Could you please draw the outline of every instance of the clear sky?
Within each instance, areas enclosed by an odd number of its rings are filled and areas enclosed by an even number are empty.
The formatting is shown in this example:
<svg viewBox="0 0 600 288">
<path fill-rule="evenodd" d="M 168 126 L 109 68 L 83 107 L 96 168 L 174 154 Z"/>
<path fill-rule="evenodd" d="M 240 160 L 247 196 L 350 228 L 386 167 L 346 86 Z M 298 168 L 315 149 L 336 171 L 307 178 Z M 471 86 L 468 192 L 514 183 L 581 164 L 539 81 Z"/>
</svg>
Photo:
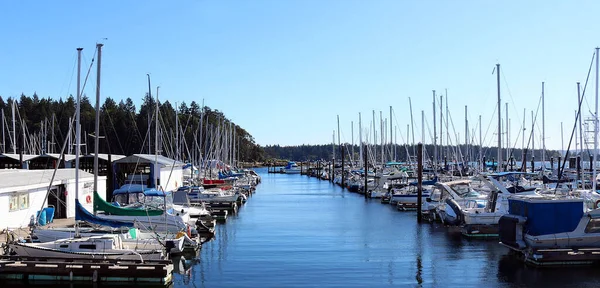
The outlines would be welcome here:
<svg viewBox="0 0 600 288">
<path fill-rule="evenodd" d="M 526 108 L 527 133 L 531 126 L 531 111 L 537 109 L 541 93 L 541 82 L 546 81 L 546 147 L 561 149 L 560 124 L 564 121 L 565 147 L 573 124 L 577 101 L 576 81 L 584 83 L 595 46 L 600 45 L 599 25 L 600 1 L 454 1 L 250 0 L 220 1 L 3 1 L 0 5 L 0 36 L 0 95 L 6 98 L 37 92 L 40 97 L 64 97 L 75 92 L 74 67 L 77 47 L 84 47 L 85 68 L 93 56 L 96 41 L 104 43 L 102 62 L 102 99 L 108 96 L 118 100 L 131 97 L 138 107 L 147 88 L 146 73 L 151 73 L 153 86 L 161 85 L 161 101 L 189 103 L 193 100 L 219 110 L 254 136 L 257 143 L 290 145 L 331 143 L 339 114 L 343 142 L 352 142 L 350 121 L 354 121 L 354 143 L 358 142 L 358 114 L 362 113 L 364 126 L 372 126 L 372 110 L 376 111 L 379 130 L 379 110 L 389 119 L 389 105 L 394 109 L 393 123 L 398 127 L 398 142 L 403 144 L 410 119 L 408 100 L 411 96 L 417 142 L 421 137 L 421 111 L 425 110 L 427 130 L 433 129 L 432 91 L 448 91 L 449 107 L 456 133 L 452 131 L 453 144 L 459 135 L 464 143 L 464 106 L 468 105 L 470 125 L 478 137 L 477 119 L 481 114 L 485 146 L 495 143 L 496 75 L 492 73 L 496 63 L 502 64 L 502 115 L 508 101 L 512 144 L 521 147 L 521 140 L 517 138 Z M 594 84 L 591 80 L 584 104 L 584 118 L 594 111 Z M 536 147 L 541 141 L 541 110 L 536 139 Z M 95 95 L 91 83 L 84 93 Z M 426 143 L 433 141 L 427 132 Z"/>
</svg>

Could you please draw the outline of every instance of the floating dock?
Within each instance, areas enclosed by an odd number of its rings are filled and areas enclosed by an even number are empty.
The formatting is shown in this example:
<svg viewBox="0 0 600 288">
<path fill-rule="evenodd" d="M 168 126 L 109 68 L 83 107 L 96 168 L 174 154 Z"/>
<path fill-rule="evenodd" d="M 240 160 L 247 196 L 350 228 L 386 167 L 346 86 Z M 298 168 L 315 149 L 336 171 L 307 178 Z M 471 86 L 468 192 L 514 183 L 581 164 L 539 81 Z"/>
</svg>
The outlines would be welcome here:
<svg viewBox="0 0 600 288">
<path fill-rule="evenodd" d="M 97 259 L 89 260 L 45 257 L 20 257 L 15 259 L 7 258 L 0 260 L 0 279 L 6 280 L 45 281 L 76 281 L 99 282 L 125 282 L 148 283 L 167 285 L 172 282 L 172 274 L 173 266 L 170 260 L 140 262 Z"/>
</svg>

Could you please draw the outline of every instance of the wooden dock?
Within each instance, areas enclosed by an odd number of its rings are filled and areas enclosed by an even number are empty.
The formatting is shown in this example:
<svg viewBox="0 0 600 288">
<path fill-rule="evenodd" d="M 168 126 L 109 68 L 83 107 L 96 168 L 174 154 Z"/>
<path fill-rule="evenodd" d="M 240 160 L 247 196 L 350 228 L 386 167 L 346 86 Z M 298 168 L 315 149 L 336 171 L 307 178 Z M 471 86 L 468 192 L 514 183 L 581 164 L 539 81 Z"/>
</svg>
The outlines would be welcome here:
<svg viewBox="0 0 600 288">
<path fill-rule="evenodd" d="M 149 261 L 142 263 L 138 261 L 124 261 L 99 259 L 89 260 L 57 258 L 47 257 L 20 257 L 18 258 L 5 258 L 0 261 L 0 279 L 7 280 L 34 281 L 74 281 L 97 282 L 123 282 L 150 283 L 166 285 L 171 284 L 173 266 L 170 260 L 156 261 Z"/>
</svg>

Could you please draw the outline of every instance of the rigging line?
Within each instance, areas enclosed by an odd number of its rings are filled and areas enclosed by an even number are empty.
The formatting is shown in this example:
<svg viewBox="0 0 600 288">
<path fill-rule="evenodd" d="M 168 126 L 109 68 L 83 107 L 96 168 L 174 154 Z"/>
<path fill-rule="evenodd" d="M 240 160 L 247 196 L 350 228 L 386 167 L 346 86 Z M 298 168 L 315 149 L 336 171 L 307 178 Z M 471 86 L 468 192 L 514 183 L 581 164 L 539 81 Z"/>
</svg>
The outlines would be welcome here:
<svg viewBox="0 0 600 288">
<path fill-rule="evenodd" d="M 399 134 L 398 133 L 400 134 L 401 141 L 405 143 L 408 143 L 408 140 L 405 141 L 403 137 L 403 133 L 402 128 L 398 127 L 398 131 L 400 131 L 395 134 Z M 399 122 L 398 122 L 395 112 L 394 108 L 392 113 L 395 121 L 395 123 L 401 123 Z"/>
<path fill-rule="evenodd" d="M 562 177 L 570 150 L 570 149 L 578 123 L 578 117 L 580 117 L 581 111 L 581 107 L 582 101 L 584 97 L 587 85 L 591 71 L 594 62 L 594 58 L 597 57 L 596 52 L 594 52 L 590 65 L 586 79 L 583 92 L 581 99 L 578 104 L 579 104 L 578 111 L 571 134 L 571 135 L 565 156 L 565 158 L 559 170 L 558 177 L 559 181 Z M 598 125 L 597 123 L 598 119 L 595 114 L 594 125 Z M 556 194 L 558 187 L 557 183 L 554 193 Z M 594 191 L 597 187 L 593 187 Z M 597 177 L 594 174 L 593 177 Z M 593 161 L 596 162 L 595 158 Z M 595 157 L 597 155 L 594 155 L 594 159 Z"/>
<path fill-rule="evenodd" d="M 534 135 L 534 130 L 532 130 L 530 134 L 529 132 L 529 138 L 527 144 L 525 148 L 525 151 L 527 151 L 531 142 L 532 142 Z M 536 111 L 533 121 L 534 124 L 536 121 L 538 112 L 541 105 L 541 97 L 540 97 Z M 532 149 L 532 156 L 534 156 L 535 151 L 536 150 Z M 526 161 L 522 161 L 524 166 Z"/>
<path fill-rule="evenodd" d="M 74 53 L 73 60 L 73 66 L 71 70 L 71 74 L 68 86 L 67 87 L 67 91 L 70 91 L 71 87 L 75 72 L 76 72 L 77 60 L 77 53 Z M 64 86 L 64 82 L 63 84 L 58 95 L 62 95 L 63 90 Z"/>
<path fill-rule="evenodd" d="M 506 87 L 506 89 L 509 95 L 514 111 L 518 111 L 513 98 L 507 81 L 506 82 L 505 74 L 506 68 L 502 68 L 504 69 L 501 69 L 500 74 L 502 77 Z M 519 113 L 516 113 L 518 119 L 520 123 L 522 123 L 522 119 L 519 118 Z"/>
<path fill-rule="evenodd" d="M 111 116 L 110 117 L 110 113 L 107 113 L 105 110 L 105 113 L 103 113 L 108 119 L 113 130 L 120 148 L 122 152 L 122 155 L 125 155 L 125 151 L 124 150 L 121 142 L 117 131 Z M 104 124 L 103 126 L 105 126 Z M 109 144 L 108 146 L 110 146 Z"/>
<path fill-rule="evenodd" d="M 485 139 L 488 139 L 488 132 L 490 131 L 492 124 L 494 121 L 494 116 L 497 111 L 498 108 L 497 105 L 494 105 L 494 110 L 490 118 L 490 121 L 487 128 L 482 140 L 482 142 L 485 142 Z M 494 134 L 492 131 L 492 135 Z M 496 129 L 498 128 L 493 128 Z"/>
</svg>

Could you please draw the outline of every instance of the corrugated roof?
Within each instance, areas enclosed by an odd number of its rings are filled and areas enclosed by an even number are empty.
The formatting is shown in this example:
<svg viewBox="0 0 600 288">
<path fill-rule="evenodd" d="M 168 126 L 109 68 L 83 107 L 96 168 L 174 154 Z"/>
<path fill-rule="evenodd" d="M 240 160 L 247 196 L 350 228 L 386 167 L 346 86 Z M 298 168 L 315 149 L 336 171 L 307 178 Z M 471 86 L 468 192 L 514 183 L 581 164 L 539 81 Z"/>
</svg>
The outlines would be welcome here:
<svg viewBox="0 0 600 288">
<path fill-rule="evenodd" d="M 125 156 L 123 155 L 111 154 L 111 158 L 112 162 L 125 158 Z M 100 153 L 98 154 L 98 158 L 103 160 L 108 161 L 108 154 L 104 154 Z M 94 158 L 94 154 L 89 154 L 91 155 L 82 156 L 82 158 Z"/>
<path fill-rule="evenodd" d="M 55 169 L 34 170 L 16 169 L 7 169 L 5 170 L 0 170 L 0 193 L 5 192 L 13 192 L 22 189 L 31 189 L 31 187 L 24 188 L 28 186 L 34 186 L 41 187 L 49 185 Z M 75 179 L 75 169 L 57 169 L 54 179 L 54 184 L 57 185 L 65 181 Z M 80 170 L 79 175 L 80 179 L 91 178 L 93 179 L 93 174 Z"/>
<path fill-rule="evenodd" d="M 20 161 L 20 154 L 4 153 L 5 154 L 0 154 L 0 157 L 5 157 L 10 158 L 15 160 Z M 23 154 L 23 161 L 28 161 L 33 158 L 37 157 L 40 155 Z"/>
<path fill-rule="evenodd" d="M 163 166 L 182 166 L 185 164 L 182 162 L 176 161 L 161 155 L 156 156 L 152 154 L 135 154 L 112 162 L 115 163 L 141 163 L 150 164 L 155 162 L 155 156 L 158 163 Z"/>
</svg>

